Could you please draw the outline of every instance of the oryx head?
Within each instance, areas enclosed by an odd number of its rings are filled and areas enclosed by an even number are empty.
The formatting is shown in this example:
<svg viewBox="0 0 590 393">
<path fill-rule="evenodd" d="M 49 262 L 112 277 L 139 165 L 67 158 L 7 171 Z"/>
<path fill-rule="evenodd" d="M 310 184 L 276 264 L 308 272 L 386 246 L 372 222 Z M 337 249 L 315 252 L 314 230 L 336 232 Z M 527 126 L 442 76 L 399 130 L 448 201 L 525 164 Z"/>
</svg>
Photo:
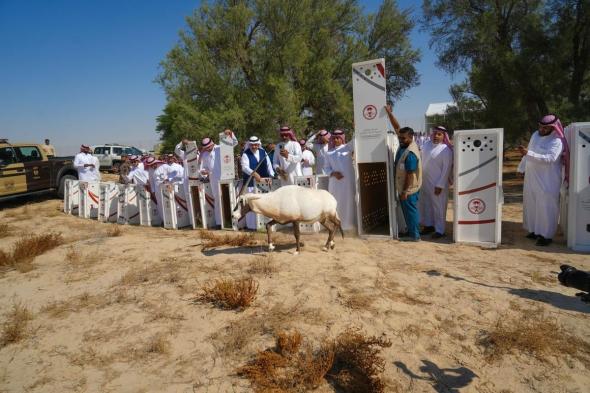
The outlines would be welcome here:
<svg viewBox="0 0 590 393">
<path fill-rule="evenodd" d="M 232 213 L 232 217 L 236 220 L 242 219 L 246 214 L 252 210 L 250 206 L 249 201 L 254 199 L 258 199 L 261 195 L 249 193 L 247 194 L 241 195 L 237 198 L 236 203 Z"/>
</svg>

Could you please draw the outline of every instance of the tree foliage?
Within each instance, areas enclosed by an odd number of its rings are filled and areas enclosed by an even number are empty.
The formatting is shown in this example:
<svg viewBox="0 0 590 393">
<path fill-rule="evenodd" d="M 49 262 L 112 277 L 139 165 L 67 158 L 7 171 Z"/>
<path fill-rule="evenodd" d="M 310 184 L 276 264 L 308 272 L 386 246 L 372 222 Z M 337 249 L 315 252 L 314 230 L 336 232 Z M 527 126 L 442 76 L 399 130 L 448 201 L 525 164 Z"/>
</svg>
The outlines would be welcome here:
<svg viewBox="0 0 590 393">
<path fill-rule="evenodd" d="M 162 72 L 157 79 L 169 97 L 164 112 L 158 119 L 158 128 L 167 149 L 184 136 L 195 138 L 219 133 L 225 126 L 234 129 L 242 139 L 252 133 L 267 139 L 275 139 L 277 126 L 288 123 L 301 134 L 321 128 L 350 127 L 352 122 L 352 103 L 351 66 L 353 62 L 382 57 L 386 60 L 388 93 L 393 97 L 399 97 L 408 89 L 418 84 L 418 75 L 414 65 L 419 59 L 419 52 L 411 47 L 408 36 L 413 24 L 407 11 L 400 11 L 394 0 L 385 0 L 376 14 L 365 14 L 355 0 L 219 0 L 210 4 L 204 3 L 187 20 L 187 28 L 180 33 L 180 40 L 162 63 Z"/>
<path fill-rule="evenodd" d="M 424 18 L 424 28 L 431 33 L 431 46 L 437 50 L 439 67 L 451 73 L 464 70 L 468 75 L 465 82 L 450 89 L 457 102 L 470 103 L 476 102 L 484 108 L 482 122 L 488 126 L 504 127 L 508 140 L 514 140 L 535 129 L 538 118 L 549 112 L 556 112 L 565 122 L 590 120 L 590 0 L 425 0 L 423 4 Z"/>
</svg>

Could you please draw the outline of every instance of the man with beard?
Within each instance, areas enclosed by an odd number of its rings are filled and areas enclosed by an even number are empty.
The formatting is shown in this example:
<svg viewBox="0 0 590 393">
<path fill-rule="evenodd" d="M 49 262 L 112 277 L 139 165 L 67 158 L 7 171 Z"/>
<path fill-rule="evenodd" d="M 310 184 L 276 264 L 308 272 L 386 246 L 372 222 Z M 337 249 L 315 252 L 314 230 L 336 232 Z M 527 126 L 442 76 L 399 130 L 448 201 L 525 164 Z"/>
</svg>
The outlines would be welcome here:
<svg viewBox="0 0 590 393">
<path fill-rule="evenodd" d="M 517 171 L 524 174 L 523 207 L 523 226 L 529 232 L 526 237 L 530 239 L 536 239 L 536 246 L 546 246 L 550 244 L 557 229 L 560 207 L 559 200 L 562 181 L 562 164 L 565 165 L 566 181 L 569 170 L 569 151 L 560 120 L 553 113 L 543 117 L 539 122 L 539 129 L 532 135 L 527 148 L 521 145 L 517 148 L 523 157 Z"/>
<path fill-rule="evenodd" d="M 414 130 L 409 127 L 400 128 L 399 124 L 388 104 L 385 108 L 391 123 L 397 133 L 400 145 L 395 158 L 395 188 L 398 195 L 406 223 L 407 229 L 407 233 L 399 234 L 399 237 L 406 241 L 420 241 L 419 224 L 420 220 L 418 206 L 420 188 L 422 184 L 422 164 L 419 149 L 414 140 Z"/>
<path fill-rule="evenodd" d="M 295 176 L 302 176 L 301 164 L 302 156 L 301 148 L 292 129 L 287 126 L 282 126 L 279 131 L 282 142 L 278 143 L 273 158 L 273 167 L 279 175 L 282 186 L 295 184 Z"/>
</svg>

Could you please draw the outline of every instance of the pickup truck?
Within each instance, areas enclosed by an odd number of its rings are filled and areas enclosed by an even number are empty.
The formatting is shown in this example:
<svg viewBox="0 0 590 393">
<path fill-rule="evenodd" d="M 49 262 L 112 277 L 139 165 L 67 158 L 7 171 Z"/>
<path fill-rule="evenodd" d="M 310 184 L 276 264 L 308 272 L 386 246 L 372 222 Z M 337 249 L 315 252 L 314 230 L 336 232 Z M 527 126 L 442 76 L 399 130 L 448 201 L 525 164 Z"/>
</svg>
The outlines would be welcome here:
<svg viewBox="0 0 590 393">
<path fill-rule="evenodd" d="M 10 199 L 21 196 L 47 192 L 55 192 L 62 199 L 65 187 L 65 180 L 78 178 L 77 170 L 73 166 L 73 157 L 47 157 L 41 145 L 32 143 L 10 143 L 5 139 L 0 139 L 0 201 Z"/>
</svg>

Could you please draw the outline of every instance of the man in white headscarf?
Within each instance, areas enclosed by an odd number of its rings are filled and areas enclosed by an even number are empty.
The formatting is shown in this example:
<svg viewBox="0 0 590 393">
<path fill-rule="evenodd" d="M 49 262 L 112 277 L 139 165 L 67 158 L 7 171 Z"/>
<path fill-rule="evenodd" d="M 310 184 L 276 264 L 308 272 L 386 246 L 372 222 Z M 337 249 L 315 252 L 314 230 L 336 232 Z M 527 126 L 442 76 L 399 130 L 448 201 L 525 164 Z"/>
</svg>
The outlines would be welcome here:
<svg viewBox="0 0 590 393">
<path fill-rule="evenodd" d="M 251 136 L 244 148 L 244 151 L 241 157 L 241 164 L 244 187 L 248 187 L 248 192 L 254 192 L 254 180 L 259 183 L 262 178 L 270 178 L 274 177 L 274 171 L 269 156 L 261 146 L 261 140 L 256 136 Z M 250 211 L 246 216 L 246 228 L 255 230 L 257 229 L 256 222 L 256 214 Z M 247 185 L 246 183 L 252 174 L 252 179 Z"/>
<path fill-rule="evenodd" d="M 327 130 L 323 129 L 312 136 L 308 141 L 308 143 L 313 143 L 313 152 L 315 153 L 316 163 L 316 174 L 320 175 L 324 175 L 326 174 L 324 170 L 326 157 L 328 153 L 329 147 L 328 148 L 331 135 Z"/>
<path fill-rule="evenodd" d="M 202 176 L 209 179 L 213 195 L 214 201 L 215 220 L 217 228 L 221 228 L 221 203 L 219 195 L 219 185 L 221 174 L 221 159 L 220 146 L 215 144 L 211 138 L 204 138 L 201 142 L 200 167 L 200 171 Z M 238 145 L 238 141 L 231 129 L 224 130 L 224 134 L 232 139 L 232 147 Z"/>
<path fill-rule="evenodd" d="M 422 145 L 421 152 L 423 171 L 423 179 L 419 204 L 420 219 L 423 226 L 422 235 L 433 233 L 431 238 L 436 239 L 443 237 L 445 233 L 446 216 L 448 200 L 448 195 L 449 177 L 451 173 L 453 162 L 453 152 L 446 128 L 442 126 L 437 126 L 432 129 L 431 137 Z"/>
<path fill-rule="evenodd" d="M 277 143 L 273 159 L 273 167 L 278 174 L 280 178 L 282 186 L 295 184 L 295 177 L 302 176 L 301 164 L 302 156 L 301 148 L 292 129 L 287 126 L 282 126 L 279 131 L 282 141 Z"/>
<path fill-rule="evenodd" d="M 100 164 L 98 158 L 92 155 L 90 147 L 86 145 L 81 145 L 80 149 L 80 153 L 75 156 L 73 165 L 77 169 L 78 173 L 78 178 L 80 181 L 91 182 L 99 182 L 101 178 L 99 168 L 100 170 Z"/>
<path fill-rule="evenodd" d="M 303 176 L 313 176 L 313 167 L 315 164 L 315 158 L 313 152 L 307 147 L 305 139 L 301 139 L 299 142 L 302 152 L 302 159 L 301 163 L 302 171 Z"/>
<path fill-rule="evenodd" d="M 560 206 L 559 201 L 562 182 L 562 164 L 565 164 L 567 176 L 569 167 L 569 150 L 563 132 L 563 128 L 559 119 L 553 113 L 543 117 L 539 122 L 539 129 L 532 135 L 527 148 L 519 145 L 518 149 L 523 157 L 517 171 L 524 174 L 523 207 L 523 226 L 529 232 L 526 237 L 530 239 L 536 239 L 536 246 L 549 246 L 557 230 Z"/>
</svg>

